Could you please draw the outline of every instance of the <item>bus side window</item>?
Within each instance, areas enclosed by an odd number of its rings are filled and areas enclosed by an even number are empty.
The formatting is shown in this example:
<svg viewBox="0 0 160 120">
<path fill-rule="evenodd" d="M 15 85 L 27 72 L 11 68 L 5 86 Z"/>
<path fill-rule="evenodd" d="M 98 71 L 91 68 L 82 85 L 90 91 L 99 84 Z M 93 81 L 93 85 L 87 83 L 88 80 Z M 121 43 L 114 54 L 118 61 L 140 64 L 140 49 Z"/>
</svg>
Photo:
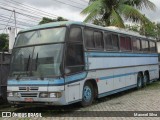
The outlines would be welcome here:
<svg viewBox="0 0 160 120">
<path fill-rule="evenodd" d="M 131 38 L 130 37 L 126 37 L 126 50 L 131 51 L 132 49 L 131 42 Z"/>
<path fill-rule="evenodd" d="M 117 51 L 119 48 L 119 42 L 118 35 L 116 34 L 109 33 L 105 33 L 104 36 L 105 42 L 105 46 L 107 50 L 112 50 Z"/>
<path fill-rule="evenodd" d="M 66 74 L 79 72 L 83 70 L 84 70 L 84 59 L 83 52 L 83 48 L 82 44 L 70 44 L 68 45 L 67 46 L 66 61 L 66 68 L 65 72 Z"/>
<path fill-rule="evenodd" d="M 149 51 L 149 46 L 148 41 L 142 40 L 141 40 L 142 47 L 142 51 L 147 52 Z"/>
<path fill-rule="evenodd" d="M 140 40 L 135 38 L 133 38 L 132 43 L 133 47 L 133 51 L 137 51 L 137 52 L 141 50 Z"/>
<path fill-rule="evenodd" d="M 120 47 L 122 51 L 131 51 L 132 49 L 131 38 L 130 37 L 126 37 L 120 36 Z"/>
<path fill-rule="evenodd" d="M 156 52 L 156 46 L 155 42 L 150 42 L 150 51 L 152 52 Z"/>
<path fill-rule="evenodd" d="M 113 50 L 118 50 L 119 48 L 118 42 L 119 44 L 118 35 L 116 34 L 112 34 L 112 42 Z"/>
<path fill-rule="evenodd" d="M 98 49 L 102 49 L 103 47 L 103 36 L 101 32 L 94 32 L 94 36 L 95 48 Z"/>
<path fill-rule="evenodd" d="M 94 38 L 94 34 L 93 30 L 85 29 L 84 32 L 85 40 L 85 44 L 87 49 L 94 49 L 95 47 Z"/>
<path fill-rule="evenodd" d="M 121 50 L 124 50 L 122 51 L 126 50 L 126 42 L 125 37 L 120 36 L 120 46 Z"/>
<path fill-rule="evenodd" d="M 75 41 L 79 42 L 82 42 L 82 31 L 80 27 L 71 27 L 69 41 L 77 42 Z"/>
<path fill-rule="evenodd" d="M 112 42 L 112 34 L 110 33 L 104 33 L 105 45 L 107 50 L 112 50 L 113 49 Z"/>
</svg>

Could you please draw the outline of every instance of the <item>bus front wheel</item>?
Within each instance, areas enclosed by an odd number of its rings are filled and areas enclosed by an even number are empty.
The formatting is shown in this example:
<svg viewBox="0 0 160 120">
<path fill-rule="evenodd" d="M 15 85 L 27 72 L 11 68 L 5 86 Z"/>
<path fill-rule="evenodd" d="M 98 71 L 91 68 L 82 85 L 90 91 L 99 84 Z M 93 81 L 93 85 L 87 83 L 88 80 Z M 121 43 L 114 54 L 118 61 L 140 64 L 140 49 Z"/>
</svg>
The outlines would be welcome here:
<svg viewBox="0 0 160 120">
<path fill-rule="evenodd" d="M 92 86 L 91 82 L 86 82 L 84 85 L 83 89 L 82 98 L 81 105 L 85 107 L 86 106 L 87 106 L 91 105 L 94 99 L 94 95 L 93 84 Z"/>
</svg>

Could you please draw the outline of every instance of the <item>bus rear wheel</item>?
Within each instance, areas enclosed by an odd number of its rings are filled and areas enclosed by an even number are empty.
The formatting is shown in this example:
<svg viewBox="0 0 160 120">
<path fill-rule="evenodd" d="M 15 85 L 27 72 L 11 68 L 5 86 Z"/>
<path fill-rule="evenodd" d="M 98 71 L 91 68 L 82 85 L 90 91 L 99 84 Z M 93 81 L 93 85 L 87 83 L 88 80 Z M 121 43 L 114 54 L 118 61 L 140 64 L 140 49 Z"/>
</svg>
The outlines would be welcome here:
<svg viewBox="0 0 160 120">
<path fill-rule="evenodd" d="M 137 80 L 137 89 L 141 89 L 142 87 L 143 78 L 142 74 L 138 73 Z"/>
<path fill-rule="evenodd" d="M 143 87 L 146 87 L 149 82 L 149 75 L 146 73 L 145 72 L 143 79 Z"/>
<path fill-rule="evenodd" d="M 86 106 L 87 106 L 91 105 L 94 99 L 94 95 L 93 84 L 92 86 L 91 82 L 86 82 L 84 85 L 83 89 L 82 98 L 81 105 L 85 107 Z"/>
</svg>

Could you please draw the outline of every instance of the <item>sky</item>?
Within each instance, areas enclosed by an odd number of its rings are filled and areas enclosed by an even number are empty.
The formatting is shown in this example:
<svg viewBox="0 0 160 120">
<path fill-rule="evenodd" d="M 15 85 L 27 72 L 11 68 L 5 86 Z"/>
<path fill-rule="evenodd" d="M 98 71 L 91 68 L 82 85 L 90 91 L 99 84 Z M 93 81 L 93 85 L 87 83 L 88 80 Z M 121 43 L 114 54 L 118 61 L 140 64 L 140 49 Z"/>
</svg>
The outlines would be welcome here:
<svg viewBox="0 0 160 120">
<path fill-rule="evenodd" d="M 48 13 L 52 14 L 51 18 L 56 18 L 57 16 L 61 16 L 69 20 L 78 21 L 82 21 L 84 20 L 86 16 L 80 14 L 83 9 L 88 5 L 88 1 L 90 0 L 0 0 L 0 8 L 2 7 L 12 10 L 14 9 L 18 12 L 19 12 L 36 16 L 40 18 L 36 18 L 36 20 L 28 18 L 18 14 L 16 14 L 16 17 L 19 19 L 16 21 L 21 21 L 22 23 L 20 24 L 23 24 L 18 26 L 25 29 L 27 26 L 28 25 L 34 25 L 38 24 L 42 15 L 40 16 L 40 14 L 28 12 L 27 11 L 28 8 L 25 8 L 23 5 L 19 4 L 20 3 L 27 5 L 28 5 L 37 9 L 40 11 L 44 11 Z M 160 22 L 160 0 L 149 0 L 152 1 L 156 6 L 156 11 L 150 11 L 146 9 L 142 10 L 142 13 L 146 15 L 149 19 L 155 22 Z M 12 13 L 12 12 L 1 9 L 0 9 L 0 30 L 5 28 L 8 20 L 6 19 L 4 23 L 1 20 L 2 19 L 1 15 L 7 15 L 8 19 L 11 17 L 12 21 L 12 23 L 9 22 L 8 25 L 10 25 L 14 26 L 14 16 Z M 20 2 L 18 3 L 15 4 L 15 2 Z M 29 7 L 29 9 L 33 9 L 31 8 Z M 2 23 L 5 25 L 1 25 Z M 20 20 L 23 19 L 25 20 Z M 23 25 L 25 24 L 26 26 Z"/>
<path fill-rule="evenodd" d="M 42 10 L 47 11 L 56 15 L 61 16 L 70 20 L 81 21 L 83 21 L 85 18 L 85 16 L 83 16 L 79 13 L 88 5 L 88 1 L 90 0 L 44 0 L 46 1 L 42 0 L 21 0 L 21 2 L 23 1 L 27 4 L 29 4 L 35 7 L 42 9 Z M 61 1 L 64 2 L 64 3 L 59 2 L 57 1 Z M 67 4 L 63 4 L 65 3 L 66 3 Z M 70 5 L 65 5 L 68 4 Z"/>
<path fill-rule="evenodd" d="M 80 15 L 80 12 L 83 10 L 81 9 L 80 8 L 84 8 L 88 5 L 88 2 L 89 0 L 59 0 L 57 1 L 64 1 L 62 2 L 70 4 L 74 6 L 81 7 L 79 8 L 74 7 L 60 3 L 55 0 L 44 0 L 46 1 L 42 0 L 21 0 L 21 2 L 25 2 L 25 3 L 29 4 L 38 8 L 40 8 L 46 11 L 50 11 L 48 12 L 53 13 L 57 15 L 62 16 L 69 19 L 79 21 L 83 21 L 85 18 L 85 16 Z M 144 9 L 142 12 L 149 18 L 153 21 L 157 22 L 159 21 L 160 23 L 160 0 L 149 0 L 151 1 L 155 4 L 157 8 L 156 7 L 156 11 L 152 11 Z M 73 1 L 75 2 L 72 2 Z"/>
<path fill-rule="evenodd" d="M 142 12 L 143 13 L 147 16 L 145 17 L 147 17 L 154 22 L 160 22 L 160 0 L 149 0 L 152 2 L 156 5 L 156 10 L 154 11 L 152 11 L 144 9 Z"/>
</svg>

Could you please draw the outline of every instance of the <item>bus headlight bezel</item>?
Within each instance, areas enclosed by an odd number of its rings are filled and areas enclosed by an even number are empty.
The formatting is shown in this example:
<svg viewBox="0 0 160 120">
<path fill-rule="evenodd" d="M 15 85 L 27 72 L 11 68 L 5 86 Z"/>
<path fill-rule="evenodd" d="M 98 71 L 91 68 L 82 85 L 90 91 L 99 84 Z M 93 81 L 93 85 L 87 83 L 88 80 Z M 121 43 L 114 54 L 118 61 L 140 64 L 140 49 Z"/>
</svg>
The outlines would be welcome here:
<svg viewBox="0 0 160 120">
<path fill-rule="evenodd" d="M 49 95 L 50 98 L 60 98 L 62 96 L 61 92 L 51 92 Z"/>
<path fill-rule="evenodd" d="M 48 93 L 46 92 L 43 92 L 39 93 L 39 98 L 48 98 Z"/>
<path fill-rule="evenodd" d="M 8 91 L 7 93 L 7 97 L 14 97 L 14 95 L 12 91 Z"/>
<path fill-rule="evenodd" d="M 39 93 L 39 98 L 60 98 L 62 96 L 61 92 L 43 92 Z"/>
<path fill-rule="evenodd" d="M 20 97 L 20 94 L 17 92 L 13 92 L 13 96 L 16 97 Z"/>
</svg>

